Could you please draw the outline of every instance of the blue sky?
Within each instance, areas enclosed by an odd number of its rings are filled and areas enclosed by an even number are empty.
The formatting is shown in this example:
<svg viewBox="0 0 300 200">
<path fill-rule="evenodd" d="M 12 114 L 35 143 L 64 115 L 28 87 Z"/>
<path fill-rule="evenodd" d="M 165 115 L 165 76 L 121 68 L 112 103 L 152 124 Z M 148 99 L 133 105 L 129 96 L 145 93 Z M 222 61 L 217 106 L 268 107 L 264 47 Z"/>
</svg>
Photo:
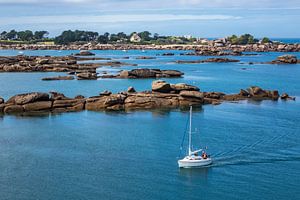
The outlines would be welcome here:
<svg viewBox="0 0 300 200">
<path fill-rule="evenodd" d="M 168 35 L 192 35 L 202 37 L 221 37 L 233 34 L 237 34 L 250 33 L 258 37 L 268 36 L 269 37 L 281 37 L 300 38 L 300 30 L 299 26 L 300 16 L 300 0 L 188 0 L 0 0 L 0 31 L 13 29 L 20 30 L 28 29 L 35 30 L 48 30 L 52 36 L 58 34 L 62 31 L 68 29 L 76 29 L 97 31 L 101 33 L 108 32 L 118 32 L 122 31 L 127 33 L 146 30 Z"/>
</svg>

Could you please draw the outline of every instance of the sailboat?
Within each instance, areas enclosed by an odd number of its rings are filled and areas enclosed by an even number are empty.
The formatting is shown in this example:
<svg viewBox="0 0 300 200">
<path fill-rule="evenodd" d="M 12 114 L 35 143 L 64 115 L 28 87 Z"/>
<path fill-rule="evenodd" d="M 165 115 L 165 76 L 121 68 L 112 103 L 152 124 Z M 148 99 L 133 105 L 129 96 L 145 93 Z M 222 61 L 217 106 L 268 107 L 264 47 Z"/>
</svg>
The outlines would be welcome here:
<svg viewBox="0 0 300 200">
<path fill-rule="evenodd" d="M 192 147 L 192 106 L 190 106 L 189 128 L 188 154 L 182 159 L 177 161 L 180 168 L 190 168 L 206 166 L 211 164 L 212 162 L 212 160 L 208 154 L 202 149 L 194 150 L 193 152 Z"/>
</svg>

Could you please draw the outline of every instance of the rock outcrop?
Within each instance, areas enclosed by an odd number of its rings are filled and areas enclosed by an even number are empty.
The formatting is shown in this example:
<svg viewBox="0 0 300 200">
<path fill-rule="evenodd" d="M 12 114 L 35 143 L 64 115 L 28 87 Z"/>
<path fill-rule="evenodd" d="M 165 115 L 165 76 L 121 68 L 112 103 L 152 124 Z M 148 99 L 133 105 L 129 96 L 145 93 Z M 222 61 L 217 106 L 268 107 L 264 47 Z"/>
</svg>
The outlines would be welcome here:
<svg viewBox="0 0 300 200">
<path fill-rule="evenodd" d="M 156 59 L 156 57 L 148 56 L 140 56 L 135 59 Z"/>
<path fill-rule="evenodd" d="M 168 52 L 170 53 L 163 53 L 162 56 L 174 56 L 176 54 L 172 53 Z"/>
<path fill-rule="evenodd" d="M 95 56 L 95 54 L 89 51 L 83 50 L 78 53 L 74 54 L 76 56 Z"/>
<path fill-rule="evenodd" d="M 176 84 L 170 84 L 172 90 L 178 93 L 178 92 L 183 91 L 200 91 L 200 89 L 198 87 L 190 85 L 183 83 L 178 83 Z"/>
<path fill-rule="evenodd" d="M 49 94 L 45 93 L 35 92 L 31 93 L 29 93 L 16 95 L 10 98 L 6 103 L 11 104 L 23 105 L 25 104 L 32 103 L 38 101 L 48 101 L 49 99 Z"/>
<path fill-rule="evenodd" d="M 181 64 L 190 64 L 205 63 L 225 63 L 236 62 L 240 62 L 239 60 L 226 58 L 209 58 L 205 60 L 182 60 L 176 61 L 176 63 Z"/>
<path fill-rule="evenodd" d="M 195 55 L 200 56 L 240 56 L 243 54 L 239 51 L 228 51 L 212 50 L 208 50 L 196 49 L 195 54 Z"/>
<path fill-rule="evenodd" d="M 41 79 L 44 81 L 48 81 L 63 80 L 74 80 L 74 76 L 59 76 L 55 77 L 47 77 Z"/>
<path fill-rule="evenodd" d="M 115 78 L 132 79 L 151 78 L 162 78 L 162 77 L 166 78 L 181 77 L 184 73 L 181 72 L 177 70 L 167 70 L 153 69 L 149 69 L 145 68 L 143 69 L 134 69 L 129 71 L 125 70 L 121 71 L 119 74 L 115 75 L 103 75 L 99 77 L 104 78 Z"/>
<path fill-rule="evenodd" d="M 279 92 L 276 90 L 264 90 L 261 88 L 257 86 L 251 86 L 245 90 L 241 89 L 240 93 L 236 95 L 224 95 L 222 98 L 222 99 L 227 100 L 240 100 L 244 99 L 261 100 L 278 100 L 279 98 Z"/>
<path fill-rule="evenodd" d="M 294 97 L 290 97 L 287 93 L 283 93 L 280 98 L 283 100 L 294 100 L 295 102 L 296 98 Z"/>
<path fill-rule="evenodd" d="M 134 87 L 130 86 L 127 90 L 128 93 L 135 93 L 136 91 Z"/>
<path fill-rule="evenodd" d="M 5 106 L 4 102 L 5 103 L 4 99 L 1 97 L 0 98 L 0 115 L 3 111 Z"/>
<path fill-rule="evenodd" d="M 97 73 L 85 72 L 81 73 L 77 73 L 76 75 L 78 80 L 96 80 L 97 78 Z"/>
<path fill-rule="evenodd" d="M 278 56 L 276 60 L 275 60 L 267 63 L 270 64 L 295 64 L 300 63 L 300 59 L 299 61 L 296 56 L 292 55 L 281 55 L 283 56 Z"/>
<path fill-rule="evenodd" d="M 152 84 L 152 91 L 156 92 L 167 93 L 168 93 L 172 91 L 171 84 L 170 84 L 165 81 L 161 80 L 156 80 L 158 81 L 154 81 Z"/>
<path fill-rule="evenodd" d="M 198 87 L 182 83 L 178 84 L 172 84 L 160 80 L 152 82 L 152 91 L 137 92 L 133 87 L 129 87 L 127 92 L 122 92 L 114 94 L 108 91 L 102 92 L 99 96 L 95 96 L 87 98 L 83 96 L 79 95 L 74 98 L 68 98 L 63 94 L 55 92 L 50 92 L 50 94 L 37 92 L 16 95 L 12 97 L 5 102 L 4 99 L 0 98 L 0 113 L 10 114 L 14 113 L 19 114 L 31 112 L 69 112 L 85 110 L 98 111 L 105 111 L 112 110 L 114 111 L 144 109 L 169 108 L 174 108 L 183 107 L 191 105 L 195 105 L 212 104 L 216 105 L 221 103 L 224 101 L 255 100 L 278 100 L 279 96 L 278 91 L 264 90 L 262 88 L 255 86 L 250 87 L 246 90 L 242 90 L 237 94 L 229 94 L 229 95 L 219 92 L 201 92 Z M 294 99 L 288 96 L 290 95 L 284 94 L 280 97 L 285 100 Z"/>
<path fill-rule="evenodd" d="M 84 64 L 78 61 L 102 60 L 110 60 L 107 58 L 85 57 L 65 56 L 58 57 L 54 56 L 10 56 L 6 57 L 0 56 L 0 72 L 66 72 L 75 74 L 76 73 L 88 72 L 95 73 L 97 68 L 103 66 L 119 67 L 122 66 L 136 66 L 136 64 L 125 63 L 117 61 L 112 61 L 97 63 L 88 63 L 84 62 Z"/>
</svg>

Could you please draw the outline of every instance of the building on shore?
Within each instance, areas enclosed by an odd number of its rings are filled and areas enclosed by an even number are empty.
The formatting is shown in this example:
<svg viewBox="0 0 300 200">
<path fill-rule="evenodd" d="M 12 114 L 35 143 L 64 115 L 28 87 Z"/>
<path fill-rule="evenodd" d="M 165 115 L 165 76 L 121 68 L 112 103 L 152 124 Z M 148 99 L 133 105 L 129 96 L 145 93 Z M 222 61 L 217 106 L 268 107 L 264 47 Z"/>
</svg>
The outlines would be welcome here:
<svg viewBox="0 0 300 200">
<path fill-rule="evenodd" d="M 141 42 L 141 37 L 136 33 L 134 33 L 130 38 L 130 42 L 135 42 L 136 43 Z"/>
</svg>

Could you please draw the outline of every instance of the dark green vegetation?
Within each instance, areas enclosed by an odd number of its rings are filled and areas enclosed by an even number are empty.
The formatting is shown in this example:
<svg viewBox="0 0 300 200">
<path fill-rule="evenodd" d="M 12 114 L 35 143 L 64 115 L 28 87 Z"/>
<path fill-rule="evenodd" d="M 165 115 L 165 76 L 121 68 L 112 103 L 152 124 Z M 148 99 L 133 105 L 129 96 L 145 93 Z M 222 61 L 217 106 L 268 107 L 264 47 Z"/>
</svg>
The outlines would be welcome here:
<svg viewBox="0 0 300 200">
<path fill-rule="evenodd" d="M 232 44 L 240 45 L 253 44 L 258 43 L 259 41 L 258 39 L 254 38 L 255 37 L 249 34 L 245 34 L 240 36 L 233 35 L 227 38 L 228 42 Z M 261 40 L 261 43 L 269 43 L 272 41 L 269 38 L 265 37 Z"/>
<path fill-rule="evenodd" d="M 4 31 L 0 33 L 0 39 L 1 41 L 12 42 L 34 42 L 48 41 L 49 40 L 47 37 L 49 33 L 47 32 L 49 31 L 37 31 L 33 32 L 30 30 L 20 31 L 12 30 L 8 32 Z"/>
<path fill-rule="evenodd" d="M 20 31 L 12 30 L 8 32 L 4 30 L 0 35 L 0 43 L 26 43 L 51 42 L 55 42 L 55 44 L 85 43 L 90 42 L 95 42 L 103 44 L 128 44 L 132 43 L 139 44 L 154 44 L 158 45 L 177 44 L 207 44 L 208 41 L 204 41 L 199 38 L 188 36 L 161 36 L 157 33 L 152 34 L 148 31 L 138 32 L 134 32 L 127 34 L 123 32 L 115 33 L 109 33 L 99 34 L 98 32 L 77 30 L 74 31 L 70 30 L 63 31 L 60 35 L 52 38 L 48 38 L 48 31 L 36 31 L 34 32 L 30 30 Z M 227 38 L 226 43 L 243 45 L 246 44 L 254 44 L 260 41 L 253 36 L 249 34 L 245 34 L 240 36 L 233 35 Z M 266 37 L 259 42 L 263 43 L 267 43 L 272 42 Z"/>
<path fill-rule="evenodd" d="M 138 32 L 134 32 L 130 34 L 127 34 L 123 32 L 115 33 L 109 33 L 107 32 L 101 35 L 98 32 L 82 31 L 77 30 L 73 31 L 70 30 L 62 32 L 62 34 L 54 38 L 55 44 L 67 44 L 75 42 L 98 42 L 102 44 L 127 44 L 131 43 L 146 44 L 188 44 L 197 40 L 194 38 L 188 39 L 184 37 L 166 36 L 160 36 L 157 33 L 153 34 L 148 31 Z"/>
</svg>

